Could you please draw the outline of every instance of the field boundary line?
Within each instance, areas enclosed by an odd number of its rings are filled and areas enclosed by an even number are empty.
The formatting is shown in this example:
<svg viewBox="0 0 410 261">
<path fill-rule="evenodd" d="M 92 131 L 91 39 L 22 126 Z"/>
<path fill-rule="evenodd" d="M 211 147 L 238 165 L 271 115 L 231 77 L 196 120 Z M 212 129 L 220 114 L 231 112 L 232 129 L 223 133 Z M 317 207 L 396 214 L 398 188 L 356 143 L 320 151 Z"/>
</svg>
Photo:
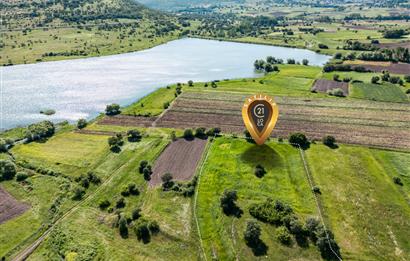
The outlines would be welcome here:
<svg viewBox="0 0 410 261">
<path fill-rule="evenodd" d="M 194 201 L 194 207 L 193 205 L 194 211 L 194 217 L 196 225 L 200 243 L 201 250 L 205 260 L 207 261 L 207 258 L 203 244 L 202 235 L 201 233 L 196 209 L 197 209 L 197 201 L 202 172 L 203 172 L 203 168 L 205 164 L 207 161 L 209 154 L 210 148 L 212 145 L 213 139 L 216 137 L 214 136 L 209 142 L 207 145 L 205 157 L 201 163 L 201 166 L 199 170 L 198 177 L 198 181 L 196 187 L 196 191 Z"/>
</svg>

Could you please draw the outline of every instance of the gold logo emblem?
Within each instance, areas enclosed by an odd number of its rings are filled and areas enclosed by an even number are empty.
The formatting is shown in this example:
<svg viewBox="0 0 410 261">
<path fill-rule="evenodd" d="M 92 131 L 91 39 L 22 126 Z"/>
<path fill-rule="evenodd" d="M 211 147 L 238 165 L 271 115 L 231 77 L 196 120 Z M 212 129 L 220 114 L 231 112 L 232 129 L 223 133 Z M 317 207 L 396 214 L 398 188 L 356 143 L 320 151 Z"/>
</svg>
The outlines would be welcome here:
<svg viewBox="0 0 410 261">
<path fill-rule="evenodd" d="M 270 135 L 272 131 L 276 124 L 278 118 L 279 112 L 277 105 L 271 97 L 262 94 L 258 94 L 250 97 L 246 99 L 245 103 L 242 109 L 242 114 L 243 120 L 247 129 L 256 143 L 261 146 Z"/>
</svg>

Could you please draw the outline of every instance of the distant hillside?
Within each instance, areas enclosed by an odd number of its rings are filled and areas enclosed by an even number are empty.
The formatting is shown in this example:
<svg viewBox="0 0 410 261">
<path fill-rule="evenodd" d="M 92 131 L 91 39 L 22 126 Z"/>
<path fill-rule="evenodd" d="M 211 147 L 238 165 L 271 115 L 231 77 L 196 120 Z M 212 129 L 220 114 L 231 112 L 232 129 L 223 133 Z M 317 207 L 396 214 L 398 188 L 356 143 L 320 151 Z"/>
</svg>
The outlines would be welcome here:
<svg viewBox="0 0 410 261">
<path fill-rule="evenodd" d="M 182 10 L 188 8 L 192 8 L 204 6 L 215 5 L 222 5 L 236 3 L 244 3 L 247 1 L 245 0 L 136 0 L 139 2 L 149 7 L 162 10 L 167 10 L 167 11 L 171 10 L 174 11 Z"/>
<path fill-rule="evenodd" d="M 4 65 L 66 59 L 90 56 L 97 56 L 134 51 L 148 48 L 180 37 L 183 31 L 189 29 L 190 24 L 185 22 L 182 26 L 179 19 L 172 15 L 156 10 L 149 9 L 143 5 L 132 0 L 55 0 L 51 1 L 35 0 L 5 0 L 0 2 L 0 13 L 3 19 L 0 29 L 2 33 L 0 40 L 0 64 Z"/>
</svg>

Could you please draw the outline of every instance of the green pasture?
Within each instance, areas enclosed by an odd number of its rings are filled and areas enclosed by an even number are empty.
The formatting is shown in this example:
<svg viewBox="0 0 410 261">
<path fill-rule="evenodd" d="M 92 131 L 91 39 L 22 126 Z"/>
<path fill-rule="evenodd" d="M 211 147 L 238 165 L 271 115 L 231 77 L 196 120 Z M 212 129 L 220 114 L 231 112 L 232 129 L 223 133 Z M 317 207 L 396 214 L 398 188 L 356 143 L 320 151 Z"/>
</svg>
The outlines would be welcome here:
<svg viewBox="0 0 410 261">
<path fill-rule="evenodd" d="M 232 260 L 238 257 L 245 260 L 254 260 L 255 257 L 249 247 L 245 245 L 243 235 L 247 220 L 251 219 L 248 209 L 251 203 L 262 201 L 268 197 L 275 199 L 280 199 L 290 204 L 302 220 L 308 216 L 317 216 L 317 211 L 313 197 L 304 172 L 302 162 L 298 150 L 288 145 L 269 142 L 263 146 L 259 146 L 241 139 L 217 138 L 210 148 L 209 155 L 204 165 L 198 189 L 198 199 L 197 214 L 205 252 L 209 259 L 214 258 L 221 260 Z M 262 228 L 262 239 L 268 247 L 267 256 L 269 260 L 279 260 L 297 258 L 316 259 L 320 256 L 315 247 L 301 248 L 294 241 L 291 247 L 284 246 L 275 240 L 275 227 L 259 222 Z M 244 212 L 241 218 L 227 217 L 222 211 L 219 200 L 225 189 L 232 189 L 238 191 L 238 205 Z M 267 172 L 263 178 L 258 178 L 253 174 L 256 163 L 264 166 Z"/>
<path fill-rule="evenodd" d="M 326 217 L 342 250 L 342 254 L 345 260 L 407 260 L 410 256 L 410 245 L 408 239 L 410 232 L 410 208 L 408 202 L 408 182 L 409 154 L 405 153 L 371 149 L 353 146 L 342 146 L 338 149 L 333 150 L 321 145 L 316 145 L 307 150 L 307 157 L 314 180 L 321 190 L 321 197 Z M 401 176 L 406 184 L 402 187 L 394 183 L 391 176 Z"/>
<path fill-rule="evenodd" d="M 353 98 L 365 99 L 377 101 L 390 102 L 402 102 L 406 103 L 410 101 L 409 100 L 402 87 L 392 84 L 384 82 L 380 84 L 364 83 L 354 83 L 350 85 L 350 92 L 349 96 Z"/>
</svg>

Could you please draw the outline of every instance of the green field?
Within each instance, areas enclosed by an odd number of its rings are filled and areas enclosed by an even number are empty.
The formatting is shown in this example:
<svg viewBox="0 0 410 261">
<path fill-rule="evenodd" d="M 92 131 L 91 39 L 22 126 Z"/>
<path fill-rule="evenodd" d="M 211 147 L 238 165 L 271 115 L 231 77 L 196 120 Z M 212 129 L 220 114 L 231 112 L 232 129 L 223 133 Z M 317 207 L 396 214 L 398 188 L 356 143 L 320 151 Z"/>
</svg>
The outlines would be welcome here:
<svg viewBox="0 0 410 261">
<path fill-rule="evenodd" d="M 393 102 L 409 102 L 409 99 L 401 87 L 388 83 L 377 84 L 365 83 L 352 83 L 350 89 L 350 97 L 355 98 L 372 100 L 376 101 Z"/>
</svg>

